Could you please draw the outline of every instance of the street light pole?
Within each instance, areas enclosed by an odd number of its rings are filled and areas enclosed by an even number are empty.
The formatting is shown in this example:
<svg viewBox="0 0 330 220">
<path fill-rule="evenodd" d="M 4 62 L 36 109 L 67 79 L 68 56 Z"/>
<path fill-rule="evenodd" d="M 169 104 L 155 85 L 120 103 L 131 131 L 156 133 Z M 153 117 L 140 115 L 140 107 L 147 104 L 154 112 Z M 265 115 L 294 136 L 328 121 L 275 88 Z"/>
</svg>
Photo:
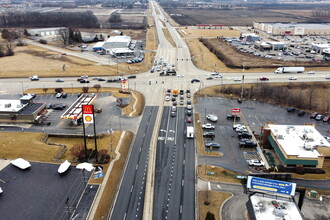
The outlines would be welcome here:
<svg viewBox="0 0 330 220">
<path fill-rule="evenodd" d="M 242 80 L 241 93 L 241 101 L 243 98 L 243 93 L 244 85 L 243 87 L 244 81 L 244 75 L 242 76 Z"/>
</svg>

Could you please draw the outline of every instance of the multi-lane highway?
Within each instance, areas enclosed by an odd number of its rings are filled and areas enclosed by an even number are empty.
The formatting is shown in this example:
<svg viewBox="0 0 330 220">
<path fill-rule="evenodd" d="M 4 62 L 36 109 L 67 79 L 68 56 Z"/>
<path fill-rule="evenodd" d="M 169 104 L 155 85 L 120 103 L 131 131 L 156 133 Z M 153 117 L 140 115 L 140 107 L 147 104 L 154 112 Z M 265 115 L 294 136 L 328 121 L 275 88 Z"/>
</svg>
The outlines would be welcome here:
<svg viewBox="0 0 330 220">
<path fill-rule="evenodd" d="M 151 137 L 153 132 L 157 114 L 158 110 L 158 107 L 151 107 L 149 106 L 145 108 L 143 116 L 130 153 L 129 160 L 126 165 L 124 175 L 122 179 L 119 191 L 116 198 L 115 204 L 112 211 L 110 219 L 116 220 L 121 219 L 142 219 L 143 208 L 144 200 L 144 195 L 146 182 L 146 178 L 149 155 Z"/>
<path fill-rule="evenodd" d="M 158 136 L 157 151 L 155 174 L 154 200 L 153 219 L 195 219 L 195 148 L 194 139 L 186 139 L 186 127 L 193 125 L 190 123 L 186 123 L 186 112 L 185 108 L 181 107 L 178 108 L 175 117 L 171 116 L 171 107 L 164 107 L 164 109 Z"/>
</svg>

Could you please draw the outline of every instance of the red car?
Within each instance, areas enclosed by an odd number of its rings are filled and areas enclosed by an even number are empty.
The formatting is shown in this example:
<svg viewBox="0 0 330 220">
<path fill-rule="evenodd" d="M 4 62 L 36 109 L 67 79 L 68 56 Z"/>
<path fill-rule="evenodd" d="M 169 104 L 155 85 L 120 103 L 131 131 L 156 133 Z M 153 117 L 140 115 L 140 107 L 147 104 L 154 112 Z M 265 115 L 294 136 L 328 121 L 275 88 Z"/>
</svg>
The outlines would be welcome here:
<svg viewBox="0 0 330 220">
<path fill-rule="evenodd" d="M 187 117 L 186 120 L 187 123 L 191 123 L 192 122 L 192 118 L 191 117 Z"/>
<path fill-rule="evenodd" d="M 262 77 L 258 79 L 261 81 L 268 81 L 270 79 L 266 77 Z"/>
<path fill-rule="evenodd" d="M 326 116 L 323 118 L 323 122 L 329 122 L 330 120 L 330 116 Z"/>
<path fill-rule="evenodd" d="M 310 119 L 315 119 L 318 114 L 318 112 L 315 112 L 310 115 Z"/>
</svg>

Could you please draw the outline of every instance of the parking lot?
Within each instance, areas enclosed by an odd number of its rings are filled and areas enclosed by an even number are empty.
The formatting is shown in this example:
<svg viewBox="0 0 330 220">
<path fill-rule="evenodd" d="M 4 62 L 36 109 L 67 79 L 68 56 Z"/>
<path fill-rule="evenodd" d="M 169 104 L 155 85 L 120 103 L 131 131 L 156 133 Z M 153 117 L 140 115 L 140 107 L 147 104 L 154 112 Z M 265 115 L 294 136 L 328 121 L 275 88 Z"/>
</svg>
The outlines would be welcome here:
<svg viewBox="0 0 330 220">
<path fill-rule="evenodd" d="M 70 213 L 71 215 L 82 195 L 85 185 L 91 174 L 90 172 L 79 170 L 73 167 L 64 175 L 60 176 L 57 171 L 59 165 L 53 164 L 35 163 L 31 163 L 31 167 L 27 170 L 21 170 L 15 167 L 10 164 L 0 172 L 0 187 L 5 191 L 1 194 L 0 207 L 1 219 L 13 220 L 20 219 L 68 219 L 69 215 L 68 208 L 70 208 Z M 85 208 L 91 205 L 92 200 L 85 197 L 82 201 L 85 204 L 80 204 L 78 212 L 80 212 L 80 216 L 86 216 L 88 212 Z M 94 198 L 96 190 L 88 190 L 88 197 Z"/>
<path fill-rule="evenodd" d="M 267 122 L 273 122 L 277 124 L 296 125 L 302 125 L 305 123 L 312 123 L 316 124 L 316 128 L 322 135 L 328 135 L 328 131 L 330 127 L 328 122 L 317 121 L 313 119 L 309 119 L 309 113 L 306 113 L 304 117 L 299 117 L 296 112 L 292 113 L 288 113 L 285 107 L 252 101 L 244 101 L 240 104 L 235 100 L 223 98 L 216 98 L 208 97 L 206 98 L 199 98 L 196 107 L 197 112 L 199 112 L 201 116 L 201 123 L 212 123 L 215 127 L 215 137 L 213 140 L 210 138 L 206 138 L 204 142 L 215 142 L 221 144 L 220 151 L 225 155 L 219 159 L 211 159 L 208 161 L 215 165 L 219 165 L 225 168 L 242 172 L 249 168 L 246 160 L 256 159 L 260 159 L 259 155 L 256 148 L 251 148 L 239 147 L 239 141 L 237 137 L 237 134 L 233 129 L 234 120 L 228 120 L 226 115 L 231 114 L 231 108 L 240 108 L 241 112 L 241 117 L 240 121 L 235 123 L 245 124 L 252 131 L 256 133 L 261 133 L 261 127 Z M 219 117 L 218 118 L 217 122 L 211 122 L 205 118 L 207 114 L 213 114 Z"/>
</svg>

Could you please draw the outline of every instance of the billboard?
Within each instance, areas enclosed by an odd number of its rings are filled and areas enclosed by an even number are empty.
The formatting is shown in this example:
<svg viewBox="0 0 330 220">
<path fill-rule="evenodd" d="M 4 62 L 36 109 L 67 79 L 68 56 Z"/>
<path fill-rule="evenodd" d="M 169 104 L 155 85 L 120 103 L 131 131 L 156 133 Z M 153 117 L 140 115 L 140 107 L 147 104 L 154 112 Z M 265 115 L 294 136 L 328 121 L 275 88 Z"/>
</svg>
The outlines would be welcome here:
<svg viewBox="0 0 330 220">
<path fill-rule="evenodd" d="M 304 27 L 295 27 L 294 34 L 297 35 L 304 35 L 305 29 Z"/>
<path fill-rule="evenodd" d="M 232 108 L 231 111 L 232 115 L 236 115 L 240 113 L 240 108 Z"/>
<path fill-rule="evenodd" d="M 125 79 L 123 79 L 122 82 L 122 90 L 124 91 L 128 90 L 128 81 Z"/>
<path fill-rule="evenodd" d="M 82 105 L 83 121 L 88 124 L 89 123 L 94 123 L 93 110 L 93 105 Z"/>
<path fill-rule="evenodd" d="M 274 194 L 289 195 L 294 196 L 296 187 L 296 183 L 287 182 L 269 179 L 261 178 L 252 176 L 248 176 L 247 188 L 254 191 L 259 191 L 268 192 Z"/>
</svg>

